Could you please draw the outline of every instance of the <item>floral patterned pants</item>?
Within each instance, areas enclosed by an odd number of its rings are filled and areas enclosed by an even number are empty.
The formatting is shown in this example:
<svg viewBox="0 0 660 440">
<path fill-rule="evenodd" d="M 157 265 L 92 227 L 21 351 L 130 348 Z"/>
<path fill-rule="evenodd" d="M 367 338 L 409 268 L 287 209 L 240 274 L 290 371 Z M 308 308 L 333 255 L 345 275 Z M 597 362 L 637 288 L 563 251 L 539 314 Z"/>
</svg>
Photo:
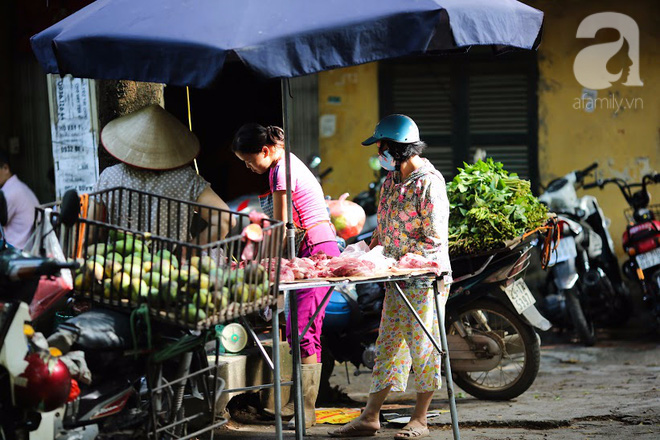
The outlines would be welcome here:
<svg viewBox="0 0 660 440">
<path fill-rule="evenodd" d="M 371 394 L 380 391 L 391 385 L 391 391 L 405 391 L 411 366 L 414 374 L 416 392 L 421 393 L 432 391 L 441 388 L 441 356 L 405 304 L 394 286 L 387 283 L 386 291 L 378 338 L 376 344 L 376 359 L 372 374 Z M 432 288 L 402 288 L 404 293 L 436 341 L 440 341 L 438 321 L 435 311 L 434 292 Z M 443 308 L 449 289 L 440 283 L 441 306 Z"/>
</svg>

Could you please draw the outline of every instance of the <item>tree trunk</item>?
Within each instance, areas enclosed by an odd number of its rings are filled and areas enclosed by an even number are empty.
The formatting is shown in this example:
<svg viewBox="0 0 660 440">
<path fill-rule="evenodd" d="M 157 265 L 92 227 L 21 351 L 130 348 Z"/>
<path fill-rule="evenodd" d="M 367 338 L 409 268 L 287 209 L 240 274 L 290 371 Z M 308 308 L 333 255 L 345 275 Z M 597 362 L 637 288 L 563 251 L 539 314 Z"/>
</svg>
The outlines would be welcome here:
<svg viewBox="0 0 660 440">
<path fill-rule="evenodd" d="M 151 104 L 156 104 L 164 106 L 164 84 L 128 81 L 124 80 L 97 80 L 97 92 L 99 127 L 103 128 L 107 123 L 116 118 L 133 112 Z M 107 151 L 99 144 L 99 172 L 102 172 L 104 169 L 117 163 L 118 161 L 106 152 Z"/>
</svg>

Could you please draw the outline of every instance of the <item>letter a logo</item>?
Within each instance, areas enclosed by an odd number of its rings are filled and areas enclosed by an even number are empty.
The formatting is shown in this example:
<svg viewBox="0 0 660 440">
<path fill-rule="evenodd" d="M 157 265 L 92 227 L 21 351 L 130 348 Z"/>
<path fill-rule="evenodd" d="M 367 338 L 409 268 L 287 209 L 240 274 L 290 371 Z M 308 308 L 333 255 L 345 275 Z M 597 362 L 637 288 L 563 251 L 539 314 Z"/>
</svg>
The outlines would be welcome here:
<svg viewBox="0 0 660 440">
<path fill-rule="evenodd" d="M 624 79 L 623 86 L 643 86 L 639 73 L 639 29 L 637 23 L 630 17 L 624 14 L 612 12 L 603 12 L 590 15 L 583 20 L 578 27 L 576 38 L 594 38 L 600 29 L 609 28 L 616 29 L 621 36 L 617 41 L 592 45 L 581 50 L 575 58 L 573 68 L 577 81 L 586 88 L 597 90 L 609 88 L 615 82 Z M 627 61 L 619 72 L 610 73 L 607 68 L 608 61 L 627 45 Z"/>
</svg>

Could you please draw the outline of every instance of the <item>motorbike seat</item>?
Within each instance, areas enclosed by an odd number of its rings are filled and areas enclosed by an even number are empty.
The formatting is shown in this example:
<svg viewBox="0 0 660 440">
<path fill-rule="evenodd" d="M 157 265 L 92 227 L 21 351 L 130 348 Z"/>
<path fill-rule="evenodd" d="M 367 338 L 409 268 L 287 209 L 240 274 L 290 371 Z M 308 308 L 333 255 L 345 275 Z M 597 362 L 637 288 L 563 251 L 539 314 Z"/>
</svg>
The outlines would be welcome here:
<svg viewBox="0 0 660 440">
<path fill-rule="evenodd" d="M 75 348 L 85 351 L 92 350 L 123 350 L 131 348 L 132 344 L 129 316 L 109 310 L 100 309 L 86 312 L 68 320 L 58 328 L 56 333 L 66 332 L 74 335 L 71 341 Z"/>
</svg>

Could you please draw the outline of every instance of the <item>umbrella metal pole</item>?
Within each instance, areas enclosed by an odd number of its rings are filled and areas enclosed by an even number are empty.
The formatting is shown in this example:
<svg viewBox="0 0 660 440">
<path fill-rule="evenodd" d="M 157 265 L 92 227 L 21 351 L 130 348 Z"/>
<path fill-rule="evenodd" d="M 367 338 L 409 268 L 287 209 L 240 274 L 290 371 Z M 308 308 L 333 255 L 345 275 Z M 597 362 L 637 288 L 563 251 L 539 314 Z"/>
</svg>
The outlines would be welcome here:
<svg viewBox="0 0 660 440">
<path fill-rule="evenodd" d="M 279 318 L 279 311 L 277 305 L 273 308 L 272 327 L 272 341 L 273 345 L 272 349 L 273 371 L 274 399 L 274 410 L 275 416 L 276 436 L 277 440 L 282 440 L 283 438 L 281 411 L 281 393 L 280 370 L 280 357 Z"/>
<path fill-rule="evenodd" d="M 444 364 L 444 370 L 451 416 L 453 436 L 454 440 L 460 440 L 460 435 L 458 423 L 458 416 L 455 401 L 455 396 L 452 376 L 449 356 L 449 352 L 446 334 L 445 321 L 445 309 L 440 304 L 440 293 L 438 287 L 439 281 L 434 282 L 434 294 L 436 311 L 440 330 L 441 342 L 443 350 L 442 356 Z"/>
<path fill-rule="evenodd" d="M 293 378 L 294 404 L 295 412 L 294 416 L 295 424 L 295 434 L 296 440 L 303 440 L 305 433 L 304 415 L 302 393 L 301 367 L 300 336 L 298 330 L 297 301 L 297 296 L 295 290 L 289 294 L 290 305 L 291 331 L 293 363 Z M 295 256 L 295 228 L 293 222 L 293 209 L 291 189 L 290 154 L 291 150 L 289 132 L 290 127 L 289 120 L 289 98 L 290 96 L 288 79 L 282 77 L 281 82 L 283 125 L 285 141 L 285 168 L 287 209 L 286 238 L 288 245 L 288 258 L 292 260 Z"/>
<path fill-rule="evenodd" d="M 304 414 L 304 410 L 302 394 L 301 365 L 300 338 L 298 330 L 297 301 L 296 291 L 289 292 L 289 314 L 291 325 L 291 339 L 293 375 L 292 380 L 292 390 L 294 394 L 294 408 L 295 436 L 296 440 L 303 440 L 305 433 Z"/>
<path fill-rule="evenodd" d="M 295 256 L 295 228 L 293 222 L 293 209 L 291 187 L 291 163 L 290 154 L 291 150 L 289 132 L 290 127 L 288 110 L 289 106 L 289 96 L 290 96 L 288 79 L 282 77 L 281 82 L 282 106 L 285 154 L 285 171 L 286 193 L 287 208 L 286 231 L 286 242 L 288 245 L 288 253 L 287 258 L 292 260 Z"/>
</svg>

